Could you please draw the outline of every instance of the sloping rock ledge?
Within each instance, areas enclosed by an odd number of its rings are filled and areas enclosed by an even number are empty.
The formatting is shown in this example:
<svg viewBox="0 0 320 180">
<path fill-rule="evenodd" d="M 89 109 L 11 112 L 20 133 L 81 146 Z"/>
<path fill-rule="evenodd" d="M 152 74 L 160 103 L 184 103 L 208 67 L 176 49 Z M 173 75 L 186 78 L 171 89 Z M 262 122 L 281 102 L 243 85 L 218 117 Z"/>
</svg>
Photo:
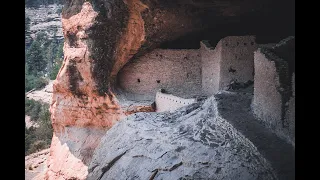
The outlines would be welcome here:
<svg viewBox="0 0 320 180">
<path fill-rule="evenodd" d="M 204 102 L 195 103 L 188 106 L 183 107 L 172 113 L 165 112 L 161 113 L 136 113 L 119 122 L 106 132 L 99 145 L 96 149 L 91 162 L 88 168 L 88 180 L 106 179 L 110 180 L 115 179 L 218 179 L 233 179 L 244 180 L 257 179 L 261 180 L 266 179 L 278 179 L 276 174 L 270 164 L 258 151 L 254 144 L 240 133 L 219 114 L 216 97 L 212 96 Z"/>
</svg>

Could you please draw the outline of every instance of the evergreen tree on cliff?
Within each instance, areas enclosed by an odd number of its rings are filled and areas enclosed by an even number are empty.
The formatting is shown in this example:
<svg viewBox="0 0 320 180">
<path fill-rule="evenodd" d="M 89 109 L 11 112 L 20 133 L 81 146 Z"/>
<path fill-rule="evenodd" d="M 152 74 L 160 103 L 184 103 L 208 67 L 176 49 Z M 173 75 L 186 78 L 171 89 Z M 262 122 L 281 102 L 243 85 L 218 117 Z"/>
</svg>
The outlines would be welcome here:
<svg viewBox="0 0 320 180">
<path fill-rule="evenodd" d="M 31 45 L 26 55 L 26 59 L 28 67 L 28 71 L 29 73 L 34 75 L 37 76 L 41 75 L 45 70 L 47 63 L 44 58 L 43 55 L 41 45 L 42 44 L 38 41 L 34 41 Z"/>
</svg>

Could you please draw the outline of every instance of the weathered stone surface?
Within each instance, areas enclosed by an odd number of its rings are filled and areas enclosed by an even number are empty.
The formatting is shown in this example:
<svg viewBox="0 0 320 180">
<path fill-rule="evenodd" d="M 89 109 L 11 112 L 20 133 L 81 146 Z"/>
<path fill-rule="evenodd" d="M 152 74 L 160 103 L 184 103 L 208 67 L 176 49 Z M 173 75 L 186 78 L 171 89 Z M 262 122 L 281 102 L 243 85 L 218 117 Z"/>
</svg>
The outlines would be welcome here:
<svg viewBox="0 0 320 180">
<path fill-rule="evenodd" d="M 65 127 L 63 131 L 59 132 L 54 132 L 50 149 L 50 156 L 47 161 L 48 168 L 45 179 L 51 180 L 60 179 L 78 179 L 85 180 L 88 172 L 87 167 L 89 162 L 90 162 L 93 151 L 100 142 L 100 138 L 105 134 L 106 129 L 89 128 L 69 127 Z"/>
<path fill-rule="evenodd" d="M 144 179 L 235 179 L 277 179 L 270 165 L 257 150 L 255 146 L 224 119 L 219 115 L 215 98 L 211 97 L 202 105 L 198 103 L 183 107 L 173 113 L 139 113 L 131 115 L 111 128 L 102 139 L 100 144 L 96 149 L 88 169 L 88 180 L 105 179 L 125 179 L 129 178 Z"/>
</svg>

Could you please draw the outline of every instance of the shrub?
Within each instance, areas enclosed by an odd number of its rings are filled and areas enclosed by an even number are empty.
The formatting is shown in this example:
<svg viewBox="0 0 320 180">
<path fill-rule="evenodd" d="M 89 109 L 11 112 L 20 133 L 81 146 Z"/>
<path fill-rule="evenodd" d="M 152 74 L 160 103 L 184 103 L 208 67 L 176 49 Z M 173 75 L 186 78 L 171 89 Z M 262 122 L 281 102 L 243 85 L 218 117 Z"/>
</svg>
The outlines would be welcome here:
<svg viewBox="0 0 320 180">
<path fill-rule="evenodd" d="M 36 121 L 34 122 L 38 121 L 39 117 L 39 115 L 41 108 L 41 104 L 39 103 L 35 103 L 29 114 L 30 116 L 30 120 L 32 121 Z"/>
<path fill-rule="evenodd" d="M 29 115 L 29 113 L 33 108 L 35 103 L 36 102 L 25 97 L 25 114 Z"/>
<path fill-rule="evenodd" d="M 29 154 L 34 153 L 46 148 L 47 146 L 46 142 L 42 140 L 38 140 L 34 142 L 30 145 L 30 147 L 28 151 Z"/>
<path fill-rule="evenodd" d="M 43 106 L 40 102 L 30 99 L 25 98 L 25 114 L 30 116 L 30 120 L 33 121 L 39 121 L 37 120 L 41 117 L 39 116 L 43 107 L 41 106 Z"/>
<path fill-rule="evenodd" d="M 25 92 L 27 92 L 33 89 L 40 89 L 45 87 L 49 82 L 48 80 L 42 77 L 37 77 L 33 75 L 26 75 L 25 78 Z"/>
<path fill-rule="evenodd" d="M 29 129 L 25 127 L 25 155 L 27 155 L 38 151 L 49 147 L 51 143 L 52 138 L 53 130 L 50 117 L 49 106 L 48 104 L 37 102 L 39 101 L 31 100 L 26 98 L 25 101 L 25 114 L 30 116 L 32 121 L 36 121 L 39 126 L 38 128 L 30 127 Z"/>
<path fill-rule="evenodd" d="M 62 64 L 62 60 L 60 59 L 61 60 L 57 60 L 57 61 L 53 66 L 53 68 L 51 72 L 50 73 L 50 80 L 55 80 L 58 73 L 60 69 Z"/>
</svg>

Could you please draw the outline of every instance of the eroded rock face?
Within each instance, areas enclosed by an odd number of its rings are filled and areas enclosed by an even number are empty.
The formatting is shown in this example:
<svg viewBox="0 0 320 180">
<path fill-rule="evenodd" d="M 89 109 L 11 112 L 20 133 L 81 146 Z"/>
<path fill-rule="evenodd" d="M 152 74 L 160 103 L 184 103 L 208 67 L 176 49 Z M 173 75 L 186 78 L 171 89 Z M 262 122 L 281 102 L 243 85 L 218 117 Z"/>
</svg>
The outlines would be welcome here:
<svg viewBox="0 0 320 180">
<path fill-rule="evenodd" d="M 95 40 L 90 37 L 86 31 L 101 22 L 97 21 L 98 15 L 89 2 L 73 1 L 66 4 L 62 21 L 66 40 L 64 47 L 64 61 L 62 67 L 59 72 L 53 86 L 53 96 L 50 110 L 54 133 L 50 153 L 50 157 L 48 160 L 48 170 L 46 174 L 46 179 L 85 179 L 87 172 L 87 163 L 90 162 L 91 152 L 98 145 L 100 138 L 103 134 L 104 130 L 112 126 L 116 121 L 120 119 L 121 113 L 120 109 L 111 91 L 108 89 L 102 93 L 98 88 L 100 84 L 95 81 L 96 74 L 94 73 L 96 69 L 102 67 L 92 58 L 91 43 Z M 75 15 L 68 15 L 71 11 Z M 104 71 L 97 71 L 102 74 Z M 74 130 L 72 127 L 79 128 Z M 88 128 L 93 127 L 93 129 Z"/>
<path fill-rule="evenodd" d="M 277 179 L 270 165 L 257 150 L 255 146 L 218 114 L 216 97 L 210 97 L 203 105 L 196 103 L 179 109 L 173 113 L 139 113 L 132 115 L 121 121 L 111 128 L 102 139 L 100 144 L 96 149 L 92 161 L 89 166 L 88 180 L 107 179 L 188 179 L 239 179 L 243 180 L 254 179 L 267 179 L 265 180 Z"/>
<path fill-rule="evenodd" d="M 50 150 L 50 156 L 47 163 L 49 168 L 46 175 L 47 175 L 46 179 L 62 179 L 85 179 L 88 173 L 88 169 L 87 166 L 91 159 L 93 152 L 96 147 L 100 142 L 100 138 L 105 134 L 106 130 L 104 129 L 89 128 L 69 127 L 65 127 L 63 132 L 54 133 Z"/>
<path fill-rule="evenodd" d="M 48 165 L 47 179 L 84 179 L 88 173 L 88 165 L 91 161 L 92 152 L 99 143 L 104 131 L 111 127 L 128 113 L 123 111 L 113 91 L 116 85 L 116 77 L 121 68 L 134 56 L 139 56 L 164 42 L 175 39 L 190 32 L 200 30 L 220 23 L 227 18 L 241 16 L 246 17 L 252 13 L 262 9 L 268 0 L 258 2 L 253 0 L 243 1 L 218 1 L 214 0 L 200 1 L 182 1 L 178 0 L 172 1 L 144 0 L 94 0 L 90 1 L 82 0 L 65 1 L 62 17 L 63 34 L 65 38 L 64 51 L 64 61 L 53 87 L 53 96 L 50 110 L 54 131 L 54 137 L 52 143 Z M 268 9 L 276 10 L 267 5 Z M 89 146 L 89 150 L 82 150 Z M 76 136 L 79 132 L 83 132 Z"/>
</svg>

